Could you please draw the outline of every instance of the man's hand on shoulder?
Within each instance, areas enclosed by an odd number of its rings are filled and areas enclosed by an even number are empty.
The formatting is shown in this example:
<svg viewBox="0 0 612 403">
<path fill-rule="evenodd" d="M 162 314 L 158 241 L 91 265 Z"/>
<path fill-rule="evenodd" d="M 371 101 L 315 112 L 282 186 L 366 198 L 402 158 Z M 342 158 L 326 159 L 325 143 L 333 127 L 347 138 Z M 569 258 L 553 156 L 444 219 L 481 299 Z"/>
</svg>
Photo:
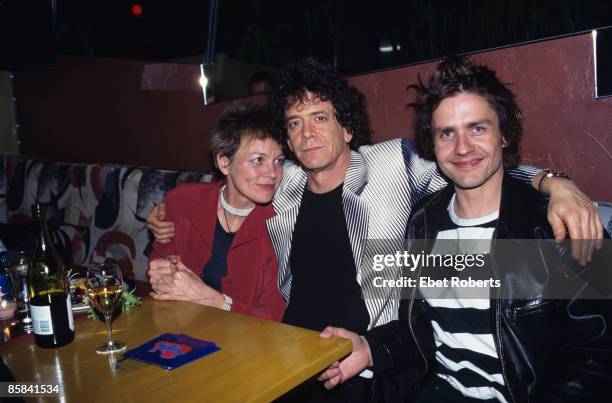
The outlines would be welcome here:
<svg viewBox="0 0 612 403">
<path fill-rule="evenodd" d="M 147 226 L 154 236 L 156 241 L 157 242 L 162 244 L 167 243 L 175 236 L 175 228 L 174 223 L 170 221 L 166 221 L 165 203 L 161 203 L 153 208 L 146 218 Z"/>
<path fill-rule="evenodd" d="M 546 178 L 541 190 L 550 194 L 550 199 L 548 211 L 548 219 L 554 232 L 555 238 L 560 243 L 568 234 L 573 241 L 572 246 L 572 256 L 583 265 L 590 261 L 594 248 L 600 248 L 603 237 L 603 229 L 598 210 L 590 198 L 579 189 L 572 180 L 560 178 Z"/>
</svg>

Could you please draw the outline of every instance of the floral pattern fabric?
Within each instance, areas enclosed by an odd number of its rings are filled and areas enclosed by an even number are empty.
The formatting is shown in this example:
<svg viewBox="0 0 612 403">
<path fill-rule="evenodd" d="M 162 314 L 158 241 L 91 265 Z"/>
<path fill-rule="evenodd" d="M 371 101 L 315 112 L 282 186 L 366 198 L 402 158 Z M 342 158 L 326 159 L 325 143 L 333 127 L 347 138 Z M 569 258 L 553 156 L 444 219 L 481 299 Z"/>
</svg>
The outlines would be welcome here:
<svg viewBox="0 0 612 403">
<path fill-rule="evenodd" d="M 147 255 L 150 249 L 151 239 L 146 226 L 145 216 L 154 206 L 162 201 L 166 192 L 179 184 L 189 182 L 208 182 L 213 178 L 209 173 L 194 171 L 175 171 L 105 164 L 83 164 L 56 162 L 16 156 L 3 156 L 0 165 L 0 223 L 11 224 L 28 224 L 32 221 L 30 207 L 36 200 L 46 207 L 47 218 L 56 243 L 62 244 L 69 252 L 71 263 L 82 265 L 103 261 L 107 258 L 114 258 L 129 276 L 144 280 L 147 266 Z"/>
</svg>

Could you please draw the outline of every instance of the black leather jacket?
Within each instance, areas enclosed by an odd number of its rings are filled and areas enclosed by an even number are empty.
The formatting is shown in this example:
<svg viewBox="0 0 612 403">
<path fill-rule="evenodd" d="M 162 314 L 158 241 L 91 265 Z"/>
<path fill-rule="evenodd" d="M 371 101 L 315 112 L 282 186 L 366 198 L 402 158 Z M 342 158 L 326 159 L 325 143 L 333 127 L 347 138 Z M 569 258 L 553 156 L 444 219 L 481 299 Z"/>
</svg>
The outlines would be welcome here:
<svg viewBox="0 0 612 403">
<path fill-rule="evenodd" d="M 526 239 L 554 239 L 546 214 L 547 200 L 530 187 L 505 176 L 503 184 L 500 212 L 490 248 L 495 275 L 501 280 L 501 288 L 491 288 L 491 329 L 502 368 L 504 381 L 514 402 L 612 401 L 612 300 L 546 299 L 547 288 L 561 285 L 580 292 L 575 279 L 567 279 L 567 266 L 576 264 L 568 257 L 570 247 L 558 247 L 552 242 L 533 242 L 531 248 L 522 245 L 519 253 L 517 248 L 495 248 L 501 239 L 519 242 Z M 365 336 L 372 350 L 379 400 L 409 401 L 427 381 L 436 363 L 433 333 L 424 300 L 419 299 L 415 288 L 409 297 L 402 300 L 399 310 L 400 319 L 370 330 Z M 445 214 L 454 190 L 452 185 L 427 199 L 414 209 L 407 230 L 407 236 L 411 239 L 435 240 L 441 218 Z M 597 280 L 600 285 L 612 291 L 612 269 Z M 609 266 L 612 261 L 609 250 L 603 250 L 596 257 L 600 266 L 603 260 Z M 534 298 L 524 299 L 524 287 L 530 287 L 530 293 Z M 519 286 L 523 289 L 518 300 Z"/>
</svg>

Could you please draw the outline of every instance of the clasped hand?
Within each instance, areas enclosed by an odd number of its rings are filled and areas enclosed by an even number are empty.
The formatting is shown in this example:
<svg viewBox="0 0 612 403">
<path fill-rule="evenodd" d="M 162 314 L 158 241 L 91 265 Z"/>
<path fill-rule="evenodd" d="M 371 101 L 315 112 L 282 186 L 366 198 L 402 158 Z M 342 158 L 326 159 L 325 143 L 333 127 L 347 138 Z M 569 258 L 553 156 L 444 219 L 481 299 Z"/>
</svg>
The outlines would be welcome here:
<svg viewBox="0 0 612 403">
<path fill-rule="evenodd" d="M 223 308 L 225 301 L 223 295 L 206 284 L 192 271 L 181 262 L 179 256 L 170 256 L 165 259 L 155 259 L 149 262 L 149 269 L 148 273 L 151 286 L 153 290 L 150 294 L 153 298 L 161 300 L 177 300 L 188 301 L 218 308 Z"/>
</svg>

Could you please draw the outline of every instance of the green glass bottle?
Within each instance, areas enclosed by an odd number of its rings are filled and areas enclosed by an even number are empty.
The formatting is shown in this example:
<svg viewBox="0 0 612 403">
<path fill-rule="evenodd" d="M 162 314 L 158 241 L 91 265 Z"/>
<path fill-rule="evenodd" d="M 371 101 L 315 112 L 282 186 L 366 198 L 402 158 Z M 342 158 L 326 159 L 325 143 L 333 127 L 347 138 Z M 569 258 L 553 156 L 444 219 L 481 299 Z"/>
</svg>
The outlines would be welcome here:
<svg viewBox="0 0 612 403">
<path fill-rule="evenodd" d="M 32 214 L 35 225 L 35 245 L 28 271 L 28 281 L 32 322 L 35 341 L 38 346 L 44 348 L 56 348 L 70 343 L 75 337 L 73 316 L 68 283 L 64 265 L 53 244 L 50 236 L 44 209 L 38 202 L 32 205 Z"/>
</svg>

